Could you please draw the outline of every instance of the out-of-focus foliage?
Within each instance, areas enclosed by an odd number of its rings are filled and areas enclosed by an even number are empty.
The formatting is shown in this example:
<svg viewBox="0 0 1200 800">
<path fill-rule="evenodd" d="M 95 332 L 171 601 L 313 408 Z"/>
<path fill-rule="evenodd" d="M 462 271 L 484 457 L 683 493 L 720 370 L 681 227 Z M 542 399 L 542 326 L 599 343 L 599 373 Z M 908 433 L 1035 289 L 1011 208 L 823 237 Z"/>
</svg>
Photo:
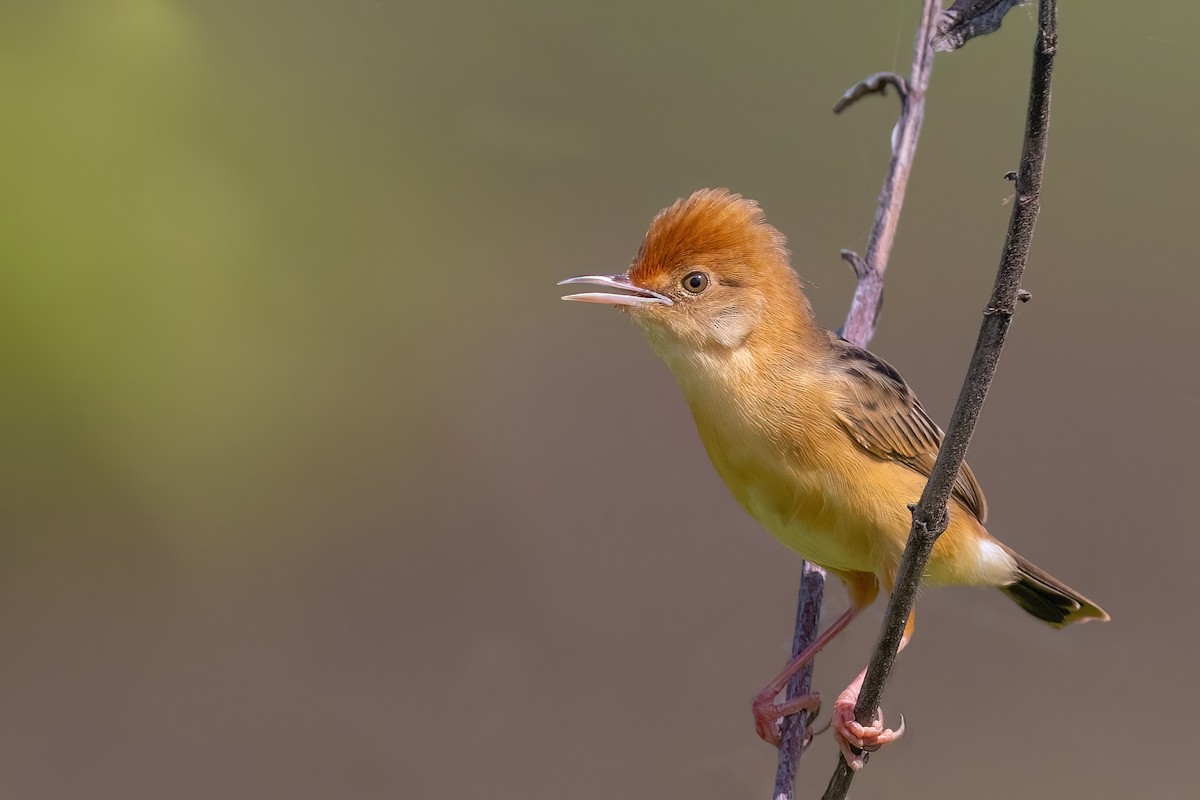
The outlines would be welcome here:
<svg viewBox="0 0 1200 800">
<path fill-rule="evenodd" d="M 239 21 L 177 4 L 128 0 L 107 3 L 45 4 L 7 13 L 0 46 L 0 99 L 7 119 L 0 129 L 4 190 L 0 197 L 0 338 L 3 342 L 4 475 L 15 508 L 33 513 L 79 501 L 136 509 L 141 535 L 189 538 L 186 547 L 218 546 L 229 534 L 278 535 L 269 517 L 294 478 L 318 480 L 303 462 L 335 444 L 330 427 L 374 402 L 364 380 L 395 386 L 398 376 L 370 377 L 384 353 L 400 373 L 411 367 L 414 333 L 428 323 L 429 302 L 410 302 L 422 249 L 420 207 L 438 195 L 436 181 L 422 178 L 404 125 L 362 131 L 369 139 L 387 139 L 393 155 L 371 159 L 318 104 L 308 103 L 285 79 L 230 57 L 218 38 L 219 24 Z M 10 527 L 5 546 L 37 546 L 22 539 L 47 533 L 35 521 Z M 245 531 L 245 514 L 268 514 L 265 523 Z M 402 406 L 390 429 L 408 427 Z"/>
</svg>

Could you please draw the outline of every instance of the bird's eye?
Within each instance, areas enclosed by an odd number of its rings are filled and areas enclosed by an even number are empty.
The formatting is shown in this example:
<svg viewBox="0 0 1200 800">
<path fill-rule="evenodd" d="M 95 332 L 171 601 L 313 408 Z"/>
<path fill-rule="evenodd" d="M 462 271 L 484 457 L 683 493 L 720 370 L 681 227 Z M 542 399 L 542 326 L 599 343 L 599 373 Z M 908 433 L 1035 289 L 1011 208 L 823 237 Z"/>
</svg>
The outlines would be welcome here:
<svg viewBox="0 0 1200 800">
<path fill-rule="evenodd" d="M 704 272 L 696 271 L 688 274 L 683 278 L 682 283 L 683 287 L 688 291 L 694 294 L 698 294 L 704 291 L 709 285 L 709 278 Z"/>
</svg>

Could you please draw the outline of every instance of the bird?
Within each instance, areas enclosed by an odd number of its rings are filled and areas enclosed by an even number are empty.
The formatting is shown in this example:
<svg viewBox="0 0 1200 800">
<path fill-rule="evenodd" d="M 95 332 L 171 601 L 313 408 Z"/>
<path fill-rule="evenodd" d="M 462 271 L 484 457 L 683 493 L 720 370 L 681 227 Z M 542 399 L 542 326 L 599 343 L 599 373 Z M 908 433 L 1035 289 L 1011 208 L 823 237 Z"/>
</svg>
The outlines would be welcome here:
<svg viewBox="0 0 1200 800">
<path fill-rule="evenodd" d="M 606 291 L 569 294 L 564 300 L 613 306 L 629 316 L 670 370 L 681 389 L 711 463 L 738 503 L 782 544 L 841 580 L 850 596 L 850 607 L 756 696 L 751 704 L 758 736 L 779 747 L 781 717 L 804 710 L 815 714 L 821 703 L 816 693 L 776 703 L 787 682 L 884 590 L 890 594 L 911 525 L 910 504 L 919 500 L 944 436 L 896 369 L 879 357 L 822 327 L 815 317 L 783 234 L 767 222 L 760 205 L 726 189 L 702 189 L 660 211 L 653 219 L 632 263 L 623 274 L 574 276 L 559 283 L 599 286 Z M 1031 616 L 1057 629 L 1076 622 L 1110 619 L 1100 607 L 1003 544 L 986 530 L 987 506 L 979 481 L 965 462 L 955 480 L 948 508 L 948 525 L 934 547 L 922 580 L 928 585 L 996 587 Z M 858 770 L 871 752 L 903 735 L 905 725 L 885 729 L 881 711 L 865 726 L 853 717 L 865 670 L 837 697 L 831 717 L 835 739 L 849 766 Z M 914 634 L 915 611 L 907 620 L 898 649 L 904 649 Z"/>
</svg>

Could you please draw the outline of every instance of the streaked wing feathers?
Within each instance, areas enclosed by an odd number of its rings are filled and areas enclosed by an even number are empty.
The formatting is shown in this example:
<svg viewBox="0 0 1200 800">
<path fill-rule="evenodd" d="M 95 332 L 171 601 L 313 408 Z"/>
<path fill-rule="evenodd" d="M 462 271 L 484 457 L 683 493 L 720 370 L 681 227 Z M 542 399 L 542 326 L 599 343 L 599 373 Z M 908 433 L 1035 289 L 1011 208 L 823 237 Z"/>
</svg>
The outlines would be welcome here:
<svg viewBox="0 0 1200 800">
<path fill-rule="evenodd" d="M 839 421 L 851 437 L 865 450 L 880 458 L 898 461 L 927 477 L 931 472 L 944 434 L 927 415 L 916 396 L 893 367 L 869 352 L 839 338 L 833 340 L 837 360 L 835 365 L 843 381 L 842 401 L 834 405 Z M 965 462 L 955 482 L 952 494 L 982 522 L 986 521 L 986 502 L 981 488 Z"/>
</svg>

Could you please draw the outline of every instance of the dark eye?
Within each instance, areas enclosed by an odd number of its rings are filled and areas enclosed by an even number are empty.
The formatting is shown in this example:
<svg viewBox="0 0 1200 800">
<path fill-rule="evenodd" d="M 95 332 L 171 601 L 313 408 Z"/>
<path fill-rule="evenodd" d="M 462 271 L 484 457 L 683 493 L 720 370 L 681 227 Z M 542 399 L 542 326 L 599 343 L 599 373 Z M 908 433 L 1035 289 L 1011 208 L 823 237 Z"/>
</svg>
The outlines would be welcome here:
<svg viewBox="0 0 1200 800">
<path fill-rule="evenodd" d="M 695 294 L 699 294 L 705 290 L 709 284 L 709 278 L 704 272 L 696 271 L 690 273 L 683 278 L 682 283 L 683 287 L 688 291 Z"/>
</svg>

